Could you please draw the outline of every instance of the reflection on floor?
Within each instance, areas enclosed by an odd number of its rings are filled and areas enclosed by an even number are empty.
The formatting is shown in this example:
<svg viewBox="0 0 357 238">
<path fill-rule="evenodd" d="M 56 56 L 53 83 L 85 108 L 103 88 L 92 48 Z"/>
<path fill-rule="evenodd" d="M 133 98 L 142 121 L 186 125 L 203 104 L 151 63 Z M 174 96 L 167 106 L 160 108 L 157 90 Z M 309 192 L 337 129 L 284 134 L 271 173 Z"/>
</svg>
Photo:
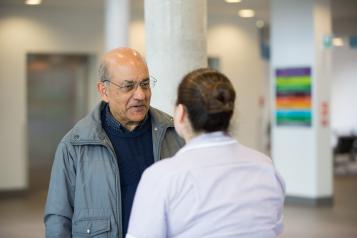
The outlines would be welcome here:
<svg viewBox="0 0 357 238">
<path fill-rule="evenodd" d="M 286 206 L 285 211 L 285 229 L 283 233 L 280 237 L 285 238 L 357 238 L 357 176 L 341 176 L 335 178 L 335 203 L 333 207 L 321 207 L 315 208 L 303 206 Z M 5 199 L 0 199 L 0 238 L 39 238 L 44 237 L 44 228 L 42 220 L 43 209 L 46 196 L 46 192 L 38 192 L 30 195 L 25 198 Z"/>
<path fill-rule="evenodd" d="M 351 159 L 351 156 L 349 155 L 339 155 L 334 158 L 334 174 L 337 175 L 357 175 L 357 158 Z"/>
</svg>

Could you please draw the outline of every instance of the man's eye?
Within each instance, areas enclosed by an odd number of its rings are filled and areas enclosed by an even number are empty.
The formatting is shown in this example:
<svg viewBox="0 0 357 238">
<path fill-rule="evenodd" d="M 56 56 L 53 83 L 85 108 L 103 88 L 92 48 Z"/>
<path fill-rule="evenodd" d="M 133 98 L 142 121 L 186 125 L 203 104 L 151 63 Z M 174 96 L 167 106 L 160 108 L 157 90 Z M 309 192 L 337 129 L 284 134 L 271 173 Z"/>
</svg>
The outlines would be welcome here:
<svg viewBox="0 0 357 238">
<path fill-rule="evenodd" d="M 150 85 L 150 81 L 143 81 L 145 82 L 141 82 L 140 85 L 140 86 L 144 88 L 148 88 Z"/>
<path fill-rule="evenodd" d="M 134 84 L 124 84 L 120 87 L 123 89 L 127 91 L 129 91 L 133 89 L 134 88 Z"/>
</svg>

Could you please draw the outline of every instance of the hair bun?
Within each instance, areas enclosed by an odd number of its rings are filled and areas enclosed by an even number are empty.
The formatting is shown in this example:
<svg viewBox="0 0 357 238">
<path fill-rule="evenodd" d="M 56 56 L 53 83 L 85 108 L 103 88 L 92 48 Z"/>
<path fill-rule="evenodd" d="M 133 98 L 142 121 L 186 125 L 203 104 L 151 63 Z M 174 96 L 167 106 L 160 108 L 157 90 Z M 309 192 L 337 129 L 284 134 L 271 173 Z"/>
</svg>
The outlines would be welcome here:
<svg viewBox="0 0 357 238">
<path fill-rule="evenodd" d="M 229 91 L 229 90 L 223 87 L 220 87 L 220 85 L 216 85 L 218 86 L 213 90 L 212 94 L 206 95 L 208 98 L 208 100 L 206 100 L 207 112 L 210 114 L 212 114 L 224 112 L 232 112 L 234 109 L 234 101 L 232 101 L 232 95 Z"/>
<path fill-rule="evenodd" d="M 227 132 L 230 121 L 234 111 L 235 93 L 233 86 L 227 77 L 223 74 L 214 70 L 206 68 L 203 68 L 192 71 L 185 76 L 178 87 L 178 93 L 177 104 L 181 104 L 185 106 L 187 110 L 189 120 L 192 125 L 194 131 L 199 132 L 203 131 L 206 132 L 223 131 Z"/>
</svg>

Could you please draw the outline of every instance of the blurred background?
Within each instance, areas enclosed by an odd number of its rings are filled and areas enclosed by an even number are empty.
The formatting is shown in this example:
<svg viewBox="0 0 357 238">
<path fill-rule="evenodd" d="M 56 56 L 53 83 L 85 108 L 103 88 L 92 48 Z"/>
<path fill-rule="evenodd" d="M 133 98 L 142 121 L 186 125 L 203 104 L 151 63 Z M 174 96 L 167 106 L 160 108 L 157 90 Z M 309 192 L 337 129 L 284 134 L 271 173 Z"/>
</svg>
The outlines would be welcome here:
<svg viewBox="0 0 357 238">
<path fill-rule="evenodd" d="M 286 181 L 287 191 L 285 214 L 285 229 L 281 237 L 357 237 L 357 98 L 357 0 L 184 0 L 180 1 L 174 0 L 60 0 L 0 0 L 0 237 L 44 237 L 43 212 L 54 153 L 60 140 L 74 124 L 99 102 L 96 87 L 98 63 L 102 54 L 109 49 L 120 45 L 135 48 L 146 57 L 150 71 L 158 80 L 158 86 L 153 91 L 152 105 L 172 114 L 176 86 L 183 74 L 196 67 L 208 65 L 225 73 L 232 81 L 237 91 L 238 98 L 231 132 L 240 142 L 272 157 L 275 165 Z M 304 83 L 306 91 L 301 91 L 300 83 Z M 303 94 L 304 101 L 295 100 Z"/>
</svg>

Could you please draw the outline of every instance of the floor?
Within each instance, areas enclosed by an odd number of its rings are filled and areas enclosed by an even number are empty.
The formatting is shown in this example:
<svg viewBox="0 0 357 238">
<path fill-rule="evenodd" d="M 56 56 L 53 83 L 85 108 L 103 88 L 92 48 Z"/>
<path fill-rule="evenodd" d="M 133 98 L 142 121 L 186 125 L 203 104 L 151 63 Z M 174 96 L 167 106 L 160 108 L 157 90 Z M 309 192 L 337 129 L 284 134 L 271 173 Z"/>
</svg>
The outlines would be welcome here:
<svg viewBox="0 0 357 238">
<path fill-rule="evenodd" d="M 280 237 L 285 238 L 357 238 L 357 176 L 352 176 L 335 176 L 335 203 L 333 207 L 322 207 L 290 206 L 286 206 L 284 213 L 285 215 L 285 229 L 283 233 Z M 0 199 L 0 238 L 39 238 L 44 237 L 44 227 L 42 221 L 43 208 L 47 192 L 44 191 L 31 194 L 24 198 Z"/>
<path fill-rule="evenodd" d="M 284 212 L 285 229 L 283 233 L 280 237 L 285 238 L 306 238 L 304 237 L 313 238 L 357 238 L 357 176 L 336 176 L 334 182 L 334 188 L 335 192 L 334 199 L 334 207 L 320 207 L 292 206 L 286 206 Z"/>
</svg>

